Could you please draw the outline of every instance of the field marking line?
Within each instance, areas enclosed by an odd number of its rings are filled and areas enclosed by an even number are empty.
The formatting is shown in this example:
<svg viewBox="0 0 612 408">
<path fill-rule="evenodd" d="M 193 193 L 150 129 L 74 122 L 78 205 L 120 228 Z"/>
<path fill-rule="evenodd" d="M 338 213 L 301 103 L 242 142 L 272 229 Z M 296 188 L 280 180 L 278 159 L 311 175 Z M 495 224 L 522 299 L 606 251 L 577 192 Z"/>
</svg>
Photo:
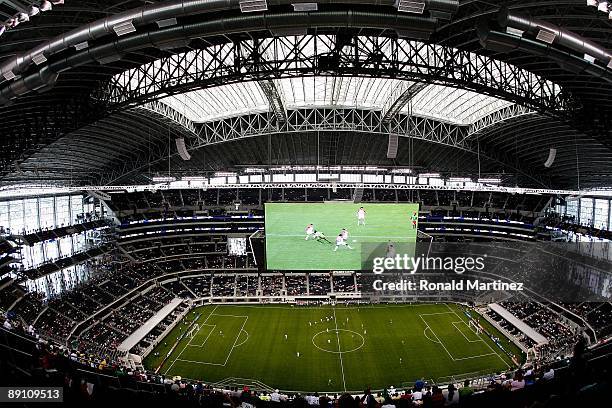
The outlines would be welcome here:
<svg viewBox="0 0 612 408">
<path fill-rule="evenodd" d="M 458 361 L 471 359 L 483 357 L 488 356 L 496 355 L 497 354 L 493 352 L 491 353 L 487 353 L 473 356 L 458 358 L 455 359 L 455 361 Z"/>
<path fill-rule="evenodd" d="M 177 359 L 174 361 L 178 361 L 192 363 L 206 365 L 220 366 L 224 366 L 224 364 L 218 363 L 214 363 L 198 361 L 189 360 L 181 359 Z"/>
<path fill-rule="evenodd" d="M 246 333 L 246 337 L 247 336 L 245 340 L 239 344 L 238 344 L 234 347 L 239 347 L 248 341 L 249 337 L 249 335 L 247 331 L 245 330 L 241 330 L 245 332 L 243 333 Z"/>
<path fill-rule="evenodd" d="M 429 313 L 419 314 L 420 316 L 424 316 L 439 315 L 450 314 L 455 312 L 450 311 L 452 312 L 441 312 Z"/>
<path fill-rule="evenodd" d="M 275 389 L 257 379 L 238 377 L 227 377 L 217 382 L 211 382 L 210 385 L 214 385 L 220 387 L 230 385 L 237 381 L 248 380 L 253 384 L 257 385 L 261 388 L 271 392 Z"/>
<path fill-rule="evenodd" d="M 343 361 L 340 343 L 339 334 L 335 309 L 335 306 L 333 309 L 335 327 L 336 329 L 336 333 L 338 348 L 338 352 L 340 359 L 342 376 L 343 384 L 344 391 L 346 392 L 346 386 L 344 370 Z"/>
<path fill-rule="evenodd" d="M 462 320 L 457 322 L 452 322 L 452 324 L 463 336 L 469 343 L 483 342 L 484 340 L 480 338 L 481 339 L 475 340 L 470 340 L 457 325 L 458 324 L 462 324 L 469 328 L 466 323 Z"/>
<path fill-rule="evenodd" d="M 248 320 L 248 316 L 241 316 L 245 318 L 240 330 L 239 330 L 235 340 L 225 361 L 223 365 L 224 366 L 226 365 L 232 353 L 234 348 L 236 348 L 236 343 L 237 343 L 241 333 L 244 329 L 244 327 L 246 323 Z"/>
<path fill-rule="evenodd" d="M 439 341 L 433 340 L 426 334 L 426 331 L 429 329 L 431 332 L 431 328 L 427 325 L 423 332 L 424 337 L 425 337 L 429 340 L 434 343 L 439 343 Z"/>
<path fill-rule="evenodd" d="M 214 316 L 223 317 L 241 318 L 248 318 L 248 316 L 242 315 L 238 315 L 220 314 L 216 314 L 215 312 Z"/>
<path fill-rule="evenodd" d="M 183 353 L 187 347 L 191 342 L 191 339 L 189 339 L 188 343 L 184 346 L 182 350 L 179 354 L 174 360 L 170 366 L 165 372 L 164 375 L 166 375 L 170 370 Z M 205 324 L 215 311 L 217 309 L 218 305 L 215 305 L 214 309 L 211 312 L 204 321 L 203 323 L 202 321 L 202 325 Z"/>
<path fill-rule="evenodd" d="M 359 333 L 355 331 L 346 329 L 337 329 L 336 332 L 341 331 L 349 332 L 355 334 L 356 334 L 361 338 L 362 342 L 360 346 L 350 350 L 344 351 L 338 352 L 340 351 L 333 351 L 327 350 L 317 345 L 315 341 L 315 338 L 319 335 L 323 333 L 326 333 L 326 330 L 321 330 L 323 331 L 318 332 L 312 337 L 311 341 L 316 348 L 324 352 L 335 354 L 341 353 L 342 354 L 347 353 L 354 352 L 360 349 L 364 346 L 365 342 L 365 338 Z"/>
<path fill-rule="evenodd" d="M 504 359 L 504 358 L 499 355 L 489 344 L 489 343 L 484 340 L 479 333 L 476 333 L 477 335 L 492 352 L 497 355 L 502 362 L 508 367 L 506 368 L 511 368 L 511 367 Z M 446 303 L 447 308 L 453 312 L 459 319 L 464 320 L 454 311 L 453 311 L 451 307 L 447 304 Z"/>
<path fill-rule="evenodd" d="M 205 344 L 215 329 L 217 325 L 202 324 L 196 335 L 192 336 L 192 338 L 198 335 L 202 327 L 206 326 L 211 327 L 212 327 L 212 329 L 209 333 L 205 339 L 200 345 L 192 344 L 188 344 L 188 346 L 193 347 L 200 347 L 200 348 L 204 347 Z"/>
<path fill-rule="evenodd" d="M 422 315 L 419 314 L 419 316 L 426 326 L 426 328 L 429 328 L 430 332 L 435 336 L 439 343 L 444 349 L 447 353 L 451 359 L 451 360 L 455 361 L 456 360 L 452 355 L 441 341 L 435 332 L 431 328 L 422 316 Z"/>
</svg>

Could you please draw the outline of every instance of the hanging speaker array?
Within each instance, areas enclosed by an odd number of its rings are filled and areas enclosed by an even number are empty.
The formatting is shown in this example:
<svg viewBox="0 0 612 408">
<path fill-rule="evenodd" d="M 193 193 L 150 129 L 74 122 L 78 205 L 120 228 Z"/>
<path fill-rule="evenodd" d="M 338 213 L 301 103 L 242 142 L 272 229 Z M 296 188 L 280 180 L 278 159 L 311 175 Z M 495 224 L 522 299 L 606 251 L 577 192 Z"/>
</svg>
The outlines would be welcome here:
<svg viewBox="0 0 612 408">
<path fill-rule="evenodd" d="M 397 156 L 399 140 L 397 134 L 389 134 L 388 142 L 387 157 L 387 158 L 391 159 L 395 159 Z"/>
<path fill-rule="evenodd" d="M 550 148 L 548 157 L 544 165 L 546 168 L 550 168 L 552 165 L 556 157 L 556 152 L 558 151 L 554 148 Z"/>
<path fill-rule="evenodd" d="M 189 161 L 191 157 L 187 150 L 184 138 L 178 138 L 176 139 L 175 139 L 177 150 L 181 158 L 186 161 Z"/>
</svg>

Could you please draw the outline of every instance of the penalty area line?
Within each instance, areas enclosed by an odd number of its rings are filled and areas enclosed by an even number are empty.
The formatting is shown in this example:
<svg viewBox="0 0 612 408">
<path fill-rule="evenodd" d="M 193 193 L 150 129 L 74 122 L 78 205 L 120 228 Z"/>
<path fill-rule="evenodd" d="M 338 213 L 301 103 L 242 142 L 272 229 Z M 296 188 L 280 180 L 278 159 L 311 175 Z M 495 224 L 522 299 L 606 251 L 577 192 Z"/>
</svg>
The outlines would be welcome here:
<svg viewBox="0 0 612 408">
<path fill-rule="evenodd" d="M 174 360 L 167 370 L 165 371 L 164 375 L 166 375 L 171 369 L 176 362 L 181 356 L 185 350 L 190 344 L 191 343 L 191 339 L 189 339 L 189 340 L 177 357 Z M 215 307 L 202 324 L 206 324 L 206 323 L 216 310 L 218 306 L 219 305 L 215 305 Z"/>
</svg>

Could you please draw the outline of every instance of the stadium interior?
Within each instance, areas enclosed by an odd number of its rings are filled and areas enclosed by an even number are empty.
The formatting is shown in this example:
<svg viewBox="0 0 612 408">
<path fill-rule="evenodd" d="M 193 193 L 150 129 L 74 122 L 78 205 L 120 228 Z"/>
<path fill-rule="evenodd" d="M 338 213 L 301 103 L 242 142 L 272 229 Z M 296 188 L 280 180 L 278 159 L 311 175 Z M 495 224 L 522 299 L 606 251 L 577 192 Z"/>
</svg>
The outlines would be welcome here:
<svg viewBox="0 0 612 408">
<path fill-rule="evenodd" d="M 478 0 L 0 0 L 0 403 L 55 405 L 122 402 L 171 406 L 359 408 L 462 407 L 596 407 L 612 387 L 612 116 L 612 2 L 597 0 L 490 1 Z M 370 263 L 381 247 L 388 261 L 409 244 L 415 256 L 443 255 L 455 259 L 486 257 L 486 271 L 449 272 L 441 264 L 429 270 L 393 270 L 387 276 L 405 287 L 383 286 Z M 60 389 L 61 399 L 44 398 L 33 387 Z M 468 285 L 475 275 L 482 286 Z"/>
</svg>

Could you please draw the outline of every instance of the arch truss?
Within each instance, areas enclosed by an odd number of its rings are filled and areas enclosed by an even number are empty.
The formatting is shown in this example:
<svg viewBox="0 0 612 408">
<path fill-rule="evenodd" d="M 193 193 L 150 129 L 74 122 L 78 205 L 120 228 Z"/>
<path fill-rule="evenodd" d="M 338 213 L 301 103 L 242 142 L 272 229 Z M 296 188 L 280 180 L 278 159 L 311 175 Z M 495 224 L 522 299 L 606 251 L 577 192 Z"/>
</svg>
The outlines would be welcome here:
<svg viewBox="0 0 612 408">
<path fill-rule="evenodd" d="M 448 47 L 404 39 L 378 36 L 304 35 L 255 39 L 243 39 L 199 49 L 157 60 L 120 73 L 96 90 L 93 96 L 107 105 L 110 109 L 136 105 L 165 96 L 200 88 L 206 88 L 246 81 L 268 81 L 272 79 L 322 75 L 390 78 L 437 84 L 465 89 L 511 101 L 543 112 L 561 114 L 575 104 L 573 98 L 556 84 L 528 71 L 488 57 Z"/>
<path fill-rule="evenodd" d="M 312 132 L 347 132 L 386 135 L 392 134 L 404 138 L 411 138 L 463 150 L 497 162 L 524 174 L 531 174 L 529 178 L 536 179 L 534 173 L 526 166 L 517 169 L 513 164 L 514 160 L 502 151 L 487 151 L 477 145 L 477 141 L 469 137 L 471 128 L 428 118 L 403 113 L 397 115 L 388 122 L 383 120 L 384 113 L 379 110 L 335 107 L 319 107 L 315 108 L 292 109 L 287 111 L 287 121 L 283 123 L 277 122 L 275 112 L 259 112 L 211 121 L 197 124 L 196 136 L 185 141 L 190 152 L 208 146 L 253 137 L 272 135 L 301 134 Z M 103 185 L 112 183 L 128 174 L 137 172 L 157 161 L 167 160 L 169 152 L 165 149 L 163 154 L 152 161 L 150 155 L 130 162 L 125 162 L 123 168 L 117 168 L 103 176 L 98 182 Z"/>
</svg>

